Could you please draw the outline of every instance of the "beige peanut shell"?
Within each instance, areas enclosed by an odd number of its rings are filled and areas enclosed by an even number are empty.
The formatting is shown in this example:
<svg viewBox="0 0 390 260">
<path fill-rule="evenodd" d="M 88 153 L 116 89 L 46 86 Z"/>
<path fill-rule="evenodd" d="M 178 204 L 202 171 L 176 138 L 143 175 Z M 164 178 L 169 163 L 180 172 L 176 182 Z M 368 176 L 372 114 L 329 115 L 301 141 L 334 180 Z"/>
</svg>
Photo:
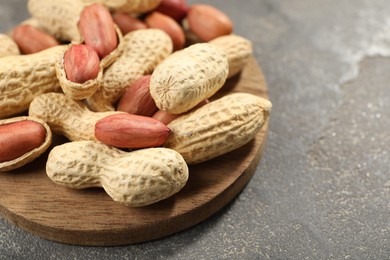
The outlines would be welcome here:
<svg viewBox="0 0 390 260">
<path fill-rule="evenodd" d="M 38 147 L 13 160 L 0 163 L 0 172 L 10 171 L 21 167 L 31 162 L 37 158 L 42 154 L 50 147 L 52 140 L 52 133 L 50 127 L 43 121 L 37 118 L 28 116 L 22 116 L 6 119 L 0 120 L 0 126 L 6 124 L 18 122 L 26 120 L 33 121 L 38 123 L 42 125 L 46 131 L 45 141 Z"/>
<path fill-rule="evenodd" d="M 48 124 L 54 133 L 61 135 L 63 135 L 72 141 L 89 140 L 96 140 L 94 135 L 95 123 L 99 120 L 109 115 L 122 113 L 124 112 L 117 112 L 113 111 L 105 112 L 92 112 L 80 101 L 76 101 L 68 97 L 61 93 L 47 93 L 37 97 L 31 102 L 29 110 L 29 115 L 39 118 Z"/>
<path fill-rule="evenodd" d="M 55 68 L 55 64 L 66 46 L 58 46 L 33 54 L 27 55 L 7 56 L 0 59 L 0 118 L 4 118 L 21 113 L 27 110 L 31 101 L 40 94 L 60 90 L 59 82 L 56 76 Z"/>
<path fill-rule="evenodd" d="M 83 2 L 80 0 L 49 0 L 51 1 L 43 0 L 29 0 L 27 6 L 28 10 L 31 15 L 45 30 L 56 38 L 63 41 L 77 42 L 81 42 L 82 40 L 77 24 L 78 22 L 79 16 L 84 6 Z"/>
<path fill-rule="evenodd" d="M 5 34 L 0 34 L 0 58 L 2 57 L 14 55 L 19 55 L 20 53 L 20 52 L 17 45 L 10 36 L 9 36 Z"/>
<path fill-rule="evenodd" d="M 151 74 L 155 67 L 169 55 L 172 51 L 172 40 L 166 33 L 158 29 L 144 29 L 131 32 L 123 36 L 123 45 L 120 53 L 118 57 L 112 65 L 105 69 L 102 82 L 96 93 L 86 100 L 89 107 L 95 111 L 110 111 L 115 110 L 114 103 L 123 95 L 125 91 L 134 81 L 147 74 Z"/>
<path fill-rule="evenodd" d="M 180 153 L 188 164 L 193 164 L 203 162 L 211 159 L 236 149 L 242 146 L 252 140 L 262 127 L 268 118 L 272 106 L 271 102 L 263 98 L 247 93 L 233 93 L 211 102 L 172 121 L 168 126 L 172 131 L 164 146 L 175 150 Z"/>
<path fill-rule="evenodd" d="M 151 204 L 167 198 L 181 190 L 185 185 L 188 179 L 188 167 L 181 155 L 173 150 L 165 148 L 154 148 L 142 149 L 130 152 L 126 152 L 103 144 L 98 142 L 88 141 L 78 141 L 64 144 L 53 148 L 49 155 L 46 166 L 46 170 L 47 174 L 52 181 L 57 184 L 74 189 L 82 189 L 92 187 L 103 187 L 104 189 L 113 200 L 131 207 L 138 207 Z"/>
<path fill-rule="evenodd" d="M 227 78 L 228 72 L 228 62 L 225 53 L 209 43 L 198 43 L 184 49 L 173 54 L 163 61 L 155 70 L 152 74 L 150 85 L 150 92 L 158 108 L 173 114 L 180 114 L 188 111 L 193 108 L 202 101 L 214 95 L 224 84 Z"/>
<path fill-rule="evenodd" d="M 83 3 L 87 5 L 94 3 L 99 3 L 104 5 L 110 9 L 114 11 L 119 11 L 129 13 L 145 13 L 154 9 L 160 4 L 161 0 L 82 0 Z"/>
<path fill-rule="evenodd" d="M 238 74 L 245 67 L 249 60 L 251 56 L 253 51 L 251 42 L 243 37 L 234 34 L 230 34 L 232 35 L 221 36 L 209 42 L 210 43 L 224 51 L 228 59 L 229 70 L 228 79 Z"/>
</svg>

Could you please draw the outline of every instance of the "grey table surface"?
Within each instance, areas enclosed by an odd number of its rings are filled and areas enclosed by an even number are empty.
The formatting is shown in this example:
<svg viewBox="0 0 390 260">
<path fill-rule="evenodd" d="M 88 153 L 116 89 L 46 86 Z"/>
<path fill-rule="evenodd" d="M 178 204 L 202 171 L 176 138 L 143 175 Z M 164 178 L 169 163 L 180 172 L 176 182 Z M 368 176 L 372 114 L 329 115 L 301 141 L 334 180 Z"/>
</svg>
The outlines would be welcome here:
<svg viewBox="0 0 390 260">
<path fill-rule="evenodd" d="M 165 238 L 141 244 L 117 247 L 84 247 L 57 243 L 34 236 L 0 218 L 0 259 L 390 259 L 390 72 L 390 5 L 388 0 L 285 0 L 215 0 L 211 1 L 187 1 L 191 4 L 202 2 L 211 4 L 227 13 L 235 23 L 235 32 L 251 40 L 254 46 L 254 54 L 261 66 L 267 80 L 270 98 L 273 103 L 268 142 L 260 164 L 250 182 L 234 201 L 211 218 L 187 230 Z M 0 30 L 5 31 L 30 15 L 26 12 L 26 0 L 0 0 Z"/>
</svg>

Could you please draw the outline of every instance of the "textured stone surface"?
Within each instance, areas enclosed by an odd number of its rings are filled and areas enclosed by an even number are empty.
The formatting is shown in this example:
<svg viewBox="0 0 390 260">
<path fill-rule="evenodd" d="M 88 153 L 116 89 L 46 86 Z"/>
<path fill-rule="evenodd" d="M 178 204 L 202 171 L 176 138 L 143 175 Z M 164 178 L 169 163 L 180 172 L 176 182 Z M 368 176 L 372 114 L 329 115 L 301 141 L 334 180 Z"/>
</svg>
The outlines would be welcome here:
<svg viewBox="0 0 390 260">
<path fill-rule="evenodd" d="M 390 153 L 389 149 L 390 139 L 390 90 L 389 86 L 390 76 L 390 6 L 387 0 L 314 0 L 310 1 L 254 0 L 239 1 L 227 0 L 189 1 L 211 3 L 225 12 L 233 19 L 237 33 L 253 41 L 255 54 L 266 76 L 273 105 L 268 143 L 260 165 L 251 181 L 235 201 L 210 219 L 184 232 L 159 240 L 132 246 L 101 248 L 72 246 L 55 243 L 35 237 L 0 219 L 0 259 L 215 259 L 388 259 L 390 255 Z M 24 7 L 25 1 L 10 1 L 0 0 L 0 28 L 3 32 L 27 15 Z"/>
</svg>

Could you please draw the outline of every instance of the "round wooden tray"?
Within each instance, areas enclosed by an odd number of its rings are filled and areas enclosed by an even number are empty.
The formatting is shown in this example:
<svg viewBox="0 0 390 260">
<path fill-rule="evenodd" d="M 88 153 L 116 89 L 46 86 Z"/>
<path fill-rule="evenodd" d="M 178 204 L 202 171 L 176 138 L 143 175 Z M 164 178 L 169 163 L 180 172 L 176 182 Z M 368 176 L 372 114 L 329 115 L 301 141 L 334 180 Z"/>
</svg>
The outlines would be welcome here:
<svg viewBox="0 0 390 260">
<path fill-rule="evenodd" d="M 45 171 L 46 153 L 32 163 L 11 172 L 0 173 L 0 212 L 4 218 L 19 227 L 35 235 L 51 240 L 71 244 L 97 246 L 107 246 L 133 244 L 160 238 L 188 228 L 208 218 L 234 199 L 250 180 L 260 160 L 266 137 L 268 126 L 268 121 L 253 141 L 242 147 L 232 152 L 201 164 L 190 166 L 190 177 L 186 186 L 177 194 L 170 198 L 152 205 L 140 208 L 129 208 L 115 202 L 101 189 L 72 190 L 54 184 L 46 175 Z M 216 94 L 216 98 L 228 93 L 237 92 L 246 92 L 267 98 L 267 87 L 261 70 L 253 57 L 240 75 L 228 80 L 227 84 Z M 61 141 L 54 140 L 53 145 Z"/>
</svg>

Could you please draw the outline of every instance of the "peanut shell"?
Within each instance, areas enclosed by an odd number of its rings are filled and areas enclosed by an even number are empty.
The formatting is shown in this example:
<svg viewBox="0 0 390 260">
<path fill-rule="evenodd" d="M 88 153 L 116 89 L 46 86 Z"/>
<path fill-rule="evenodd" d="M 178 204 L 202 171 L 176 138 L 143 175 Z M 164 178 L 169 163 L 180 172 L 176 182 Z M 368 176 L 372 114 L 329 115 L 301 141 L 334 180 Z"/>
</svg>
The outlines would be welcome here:
<svg viewBox="0 0 390 260">
<path fill-rule="evenodd" d="M 236 149 L 242 146 L 252 140 L 262 127 L 266 121 L 269 115 L 272 106 L 271 102 L 263 98 L 247 93 L 233 93 L 204 105 L 199 108 L 184 115 L 172 121 L 168 126 L 172 130 L 164 146 L 175 150 L 180 153 L 188 164 L 194 164 L 206 161 Z"/>
<path fill-rule="evenodd" d="M 131 207 L 136 207 L 145 206 L 160 201 L 169 197 L 176 193 L 184 187 L 188 179 L 188 167 L 181 155 L 173 150 L 165 148 L 154 148 L 142 149 L 130 152 L 125 152 L 115 148 L 97 142 L 87 141 L 78 141 L 64 144 L 53 148 L 49 155 L 46 167 L 46 171 L 49 178 L 55 183 L 73 189 L 82 189 L 92 187 L 103 187 L 110 197 L 115 201 Z"/>
<path fill-rule="evenodd" d="M 227 78 L 228 72 L 228 62 L 225 53 L 216 47 L 208 43 L 199 43 L 186 48 L 171 55 L 158 66 L 152 74 L 150 85 L 150 92 L 158 108 L 173 114 L 178 114 L 186 112 L 193 108 L 199 103 L 215 94 L 224 84 Z"/>
</svg>

